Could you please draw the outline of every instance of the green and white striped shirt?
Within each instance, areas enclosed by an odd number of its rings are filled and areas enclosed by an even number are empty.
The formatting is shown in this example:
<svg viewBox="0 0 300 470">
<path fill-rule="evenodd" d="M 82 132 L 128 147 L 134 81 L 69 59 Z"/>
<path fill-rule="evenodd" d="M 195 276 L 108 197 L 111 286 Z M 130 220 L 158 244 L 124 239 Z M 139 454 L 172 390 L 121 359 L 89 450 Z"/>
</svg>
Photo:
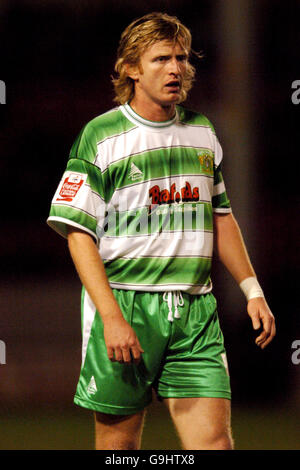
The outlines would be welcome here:
<svg viewBox="0 0 300 470">
<path fill-rule="evenodd" d="M 166 122 L 154 122 L 143 119 L 127 103 L 97 117 L 85 126 L 73 144 L 66 169 L 52 201 L 48 224 L 63 236 L 67 236 L 67 225 L 72 225 L 88 232 L 95 238 L 112 288 L 146 291 L 183 291 L 193 294 L 202 294 L 211 291 L 212 285 L 210 276 L 213 245 L 213 211 L 227 213 L 231 211 L 220 167 L 222 159 L 222 150 L 212 125 L 205 116 L 177 105 L 175 118 Z"/>
</svg>

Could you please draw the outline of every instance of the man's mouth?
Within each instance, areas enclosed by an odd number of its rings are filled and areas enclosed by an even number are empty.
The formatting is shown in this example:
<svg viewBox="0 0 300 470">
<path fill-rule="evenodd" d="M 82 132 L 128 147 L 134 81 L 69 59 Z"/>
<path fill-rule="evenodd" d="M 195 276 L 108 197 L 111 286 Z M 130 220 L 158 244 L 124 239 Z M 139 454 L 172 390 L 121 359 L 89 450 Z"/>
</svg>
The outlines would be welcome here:
<svg viewBox="0 0 300 470">
<path fill-rule="evenodd" d="M 180 81 L 176 80 L 175 80 L 168 82 L 165 86 L 172 90 L 179 90 L 180 88 Z"/>
</svg>

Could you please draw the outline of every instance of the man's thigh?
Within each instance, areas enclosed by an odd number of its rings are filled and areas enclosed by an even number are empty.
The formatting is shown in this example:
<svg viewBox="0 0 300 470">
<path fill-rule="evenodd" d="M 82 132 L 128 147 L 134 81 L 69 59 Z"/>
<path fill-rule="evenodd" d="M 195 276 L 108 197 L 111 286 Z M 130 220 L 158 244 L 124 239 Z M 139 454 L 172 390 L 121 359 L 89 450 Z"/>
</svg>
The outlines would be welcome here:
<svg viewBox="0 0 300 470">
<path fill-rule="evenodd" d="M 229 399 L 211 397 L 207 398 L 202 397 L 200 398 L 169 398 L 164 401 L 169 410 L 172 419 L 182 443 L 184 449 L 194 450 L 223 449 L 233 449 L 233 442 L 231 432 L 231 403 Z"/>
</svg>

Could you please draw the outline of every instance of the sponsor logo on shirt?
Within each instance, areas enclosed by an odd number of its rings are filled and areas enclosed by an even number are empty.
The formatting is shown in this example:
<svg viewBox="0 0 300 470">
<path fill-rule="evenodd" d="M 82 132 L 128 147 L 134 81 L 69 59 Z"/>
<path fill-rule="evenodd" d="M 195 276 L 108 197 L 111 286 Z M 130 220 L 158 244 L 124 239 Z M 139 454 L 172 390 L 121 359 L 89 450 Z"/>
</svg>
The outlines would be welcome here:
<svg viewBox="0 0 300 470">
<path fill-rule="evenodd" d="M 84 175 L 79 173 L 65 172 L 65 177 L 58 190 L 58 196 L 55 201 L 61 201 L 72 202 L 76 196 L 86 179 L 87 175 Z"/>
<path fill-rule="evenodd" d="M 190 183 L 186 180 L 185 186 L 177 190 L 175 182 L 171 185 L 170 190 L 166 189 L 160 190 L 160 187 L 157 185 L 152 186 L 149 191 L 149 196 L 151 199 L 151 205 L 164 204 L 169 204 L 183 202 L 194 202 L 199 201 L 199 187 L 192 188 Z"/>
</svg>

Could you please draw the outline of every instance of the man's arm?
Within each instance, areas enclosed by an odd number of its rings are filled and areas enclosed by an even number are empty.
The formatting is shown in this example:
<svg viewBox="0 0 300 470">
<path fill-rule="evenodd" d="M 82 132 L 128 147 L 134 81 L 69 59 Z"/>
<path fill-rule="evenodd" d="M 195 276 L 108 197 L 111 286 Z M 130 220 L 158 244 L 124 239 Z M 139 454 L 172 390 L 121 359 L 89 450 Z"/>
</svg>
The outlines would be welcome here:
<svg viewBox="0 0 300 470">
<path fill-rule="evenodd" d="M 220 214 L 214 213 L 214 248 L 220 260 L 228 270 L 239 285 L 246 279 L 256 277 L 256 275 L 249 258 L 238 223 L 232 214 Z M 247 309 L 249 315 L 252 321 L 253 329 L 258 330 L 262 325 L 263 331 L 256 339 L 255 343 L 263 349 L 271 342 L 276 333 L 274 316 L 273 316 L 264 297 L 255 297 L 248 300 Z"/>
<path fill-rule="evenodd" d="M 133 329 L 124 318 L 120 308 L 114 296 L 108 281 L 103 263 L 95 243 L 91 236 L 88 233 L 69 226 L 68 233 L 68 242 L 70 253 L 82 283 L 85 287 L 98 311 L 102 319 L 104 327 L 104 337 L 108 356 L 111 361 L 115 361 L 127 363 L 131 363 L 132 359 L 137 363 L 140 359 L 143 350 Z"/>
</svg>

